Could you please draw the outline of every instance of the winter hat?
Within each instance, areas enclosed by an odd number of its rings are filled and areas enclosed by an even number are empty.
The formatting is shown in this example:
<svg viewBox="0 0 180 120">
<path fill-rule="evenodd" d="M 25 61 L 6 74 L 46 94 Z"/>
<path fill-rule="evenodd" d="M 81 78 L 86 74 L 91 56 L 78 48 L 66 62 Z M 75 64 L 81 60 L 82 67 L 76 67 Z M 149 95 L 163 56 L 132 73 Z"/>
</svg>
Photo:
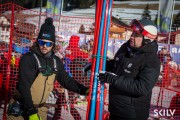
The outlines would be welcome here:
<svg viewBox="0 0 180 120">
<path fill-rule="evenodd" d="M 131 23 L 131 28 L 135 31 L 137 31 L 141 34 L 143 34 L 145 39 L 150 39 L 152 42 L 157 36 L 157 28 L 155 24 L 150 20 L 146 19 L 142 18 L 144 19 L 138 20 L 134 19 Z"/>
<path fill-rule="evenodd" d="M 45 19 L 45 21 L 41 26 L 40 31 L 38 35 L 38 38 L 36 39 L 44 39 L 49 40 L 53 42 L 55 42 L 55 26 L 53 24 L 53 19 L 49 17 Z"/>
<path fill-rule="evenodd" d="M 76 35 L 72 35 L 70 38 L 69 42 L 69 46 L 74 47 L 78 47 L 79 45 L 79 43 L 80 37 Z"/>
</svg>

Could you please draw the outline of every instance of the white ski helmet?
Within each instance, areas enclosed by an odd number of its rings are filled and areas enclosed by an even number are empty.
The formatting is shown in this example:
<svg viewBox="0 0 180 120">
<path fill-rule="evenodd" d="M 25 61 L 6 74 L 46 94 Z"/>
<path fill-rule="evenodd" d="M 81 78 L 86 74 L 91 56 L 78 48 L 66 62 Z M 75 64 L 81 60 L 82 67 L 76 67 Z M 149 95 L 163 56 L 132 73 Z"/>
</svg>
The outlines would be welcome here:
<svg viewBox="0 0 180 120">
<path fill-rule="evenodd" d="M 145 39 L 150 39 L 152 42 L 157 36 L 157 29 L 156 25 L 150 20 L 146 19 L 137 20 L 135 19 L 131 21 L 131 27 L 133 30 L 134 31 L 140 34 L 144 35 Z"/>
</svg>

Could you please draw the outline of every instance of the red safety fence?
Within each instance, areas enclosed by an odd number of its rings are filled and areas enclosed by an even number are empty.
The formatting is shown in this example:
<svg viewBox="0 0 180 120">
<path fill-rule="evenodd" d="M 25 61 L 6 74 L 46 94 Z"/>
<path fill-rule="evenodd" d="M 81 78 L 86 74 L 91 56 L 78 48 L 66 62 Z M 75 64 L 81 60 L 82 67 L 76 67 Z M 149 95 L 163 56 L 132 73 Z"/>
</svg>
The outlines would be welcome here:
<svg viewBox="0 0 180 120">
<path fill-rule="evenodd" d="M 46 13 L 41 13 L 41 17 L 39 17 L 40 13 L 36 11 L 25 9 L 17 5 L 10 3 L 0 5 L 0 119 L 5 119 L 6 114 L 8 105 L 6 105 L 9 101 L 12 96 L 13 91 L 15 90 L 17 85 L 19 72 L 18 71 L 19 62 L 21 55 L 29 51 L 30 47 L 36 39 L 39 29 L 39 25 L 41 25 L 46 17 Z M 95 19 L 81 17 L 65 16 L 54 16 L 55 18 L 54 24 L 56 28 L 56 55 L 62 59 L 64 63 L 65 70 L 74 78 L 79 82 L 86 86 L 90 86 L 90 77 L 91 73 L 89 72 L 85 75 L 83 74 L 82 69 L 88 62 L 91 62 L 92 51 L 93 47 L 94 31 L 94 25 Z M 171 118 L 176 120 L 180 120 L 180 49 L 180 37 L 179 32 L 174 32 L 170 37 L 172 41 L 168 42 L 168 35 L 159 35 L 158 39 L 159 43 L 159 50 L 158 55 L 161 61 L 161 73 L 158 81 L 155 87 L 154 86 L 151 102 L 150 119 L 161 118 L 169 120 Z M 48 119 L 59 120 L 59 119 L 68 120 L 85 120 L 86 116 L 87 102 L 88 97 L 78 95 L 65 89 L 57 83 L 55 83 L 53 92 L 50 95 L 46 103 L 51 103 L 48 110 Z M 122 40 L 115 38 L 110 38 L 107 53 L 109 58 L 113 58 L 113 57 L 118 49 L 129 37 L 125 37 L 126 39 Z M 106 85 L 105 90 L 105 116 L 108 117 L 108 85 Z M 76 39 L 70 39 L 71 35 L 76 35 L 80 37 L 79 41 Z M 122 33 L 115 33 L 109 32 L 112 34 L 120 34 L 124 36 Z M 128 31 L 125 36 L 128 35 Z"/>
<path fill-rule="evenodd" d="M 39 24 L 41 25 L 44 21 L 46 17 L 46 13 L 41 13 L 41 19 L 39 16 L 40 12 L 25 9 L 17 5 L 9 3 L 9 4 L 0 5 L 0 50 L 1 57 L 0 84 L 0 119 L 5 119 L 7 111 L 7 104 L 12 96 L 13 91 L 16 89 L 18 78 L 19 73 L 18 72 L 19 61 L 22 54 L 28 52 L 30 47 L 36 39 L 39 29 Z M 93 29 L 91 32 L 90 28 L 93 27 L 94 19 L 75 17 L 71 17 L 61 16 L 61 18 L 58 16 L 54 16 L 55 19 L 53 23 L 54 23 L 56 30 L 56 55 L 61 58 L 64 62 L 64 66 L 66 71 L 76 80 L 81 83 L 88 87 L 90 83 L 89 82 L 90 73 L 86 73 L 89 74 L 85 76 L 82 71 L 83 67 L 90 61 L 91 51 L 93 43 Z M 67 120 L 76 119 L 76 120 L 85 119 L 87 103 L 86 97 L 72 92 L 65 89 L 56 82 L 54 89 L 51 93 L 47 101 L 49 103 L 48 119 L 52 119 L 56 120 L 61 119 Z M 76 38 L 70 39 L 71 35 L 77 35 L 81 38 Z M 7 68 L 10 68 L 9 72 Z"/>
</svg>

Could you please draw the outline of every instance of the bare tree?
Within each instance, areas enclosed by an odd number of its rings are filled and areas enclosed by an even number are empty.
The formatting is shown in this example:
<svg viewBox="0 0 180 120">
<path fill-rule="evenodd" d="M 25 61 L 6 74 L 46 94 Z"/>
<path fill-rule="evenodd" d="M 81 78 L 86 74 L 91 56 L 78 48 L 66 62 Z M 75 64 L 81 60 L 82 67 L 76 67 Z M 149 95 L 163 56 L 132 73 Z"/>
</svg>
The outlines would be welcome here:
<svg viewBox="0 0 180 120">
<path fill-rule="evenodd" d="M 85 28 L 83 24 L 82 24 L 79 29 L 79 33 L 84 33 L 85 32 Z"/>
<path fill-rule="evenodd" d="M 145 18 L 146 19 L 151 20 L 151 17 L 149 9 L 149 4 L 147 4 L 141 17 L 141 18 Z"/>
</svg>

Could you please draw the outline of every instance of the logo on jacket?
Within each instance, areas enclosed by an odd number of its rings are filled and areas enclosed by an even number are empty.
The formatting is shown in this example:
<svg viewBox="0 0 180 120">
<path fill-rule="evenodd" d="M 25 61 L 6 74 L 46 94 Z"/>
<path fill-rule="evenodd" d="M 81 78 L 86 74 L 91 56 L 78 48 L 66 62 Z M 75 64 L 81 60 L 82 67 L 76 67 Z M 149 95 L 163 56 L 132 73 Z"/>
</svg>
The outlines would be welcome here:
<svg viewBox="0 0 180 120">
<path fill-rule="evenodd" d="M 131 73 L 131 71 L 125 68 L 124 71 L 124 72 L 129 73 Z M 132 67 L 132 63 L 129 63 L 127 66 L 127 68 L 131 68 Z"/>
<path fill-rule="evenodd" d="M 127 67 L 127 68 L 131 68 L 132 67 L 132 63 L 129 63 Z"/>
</svg>

